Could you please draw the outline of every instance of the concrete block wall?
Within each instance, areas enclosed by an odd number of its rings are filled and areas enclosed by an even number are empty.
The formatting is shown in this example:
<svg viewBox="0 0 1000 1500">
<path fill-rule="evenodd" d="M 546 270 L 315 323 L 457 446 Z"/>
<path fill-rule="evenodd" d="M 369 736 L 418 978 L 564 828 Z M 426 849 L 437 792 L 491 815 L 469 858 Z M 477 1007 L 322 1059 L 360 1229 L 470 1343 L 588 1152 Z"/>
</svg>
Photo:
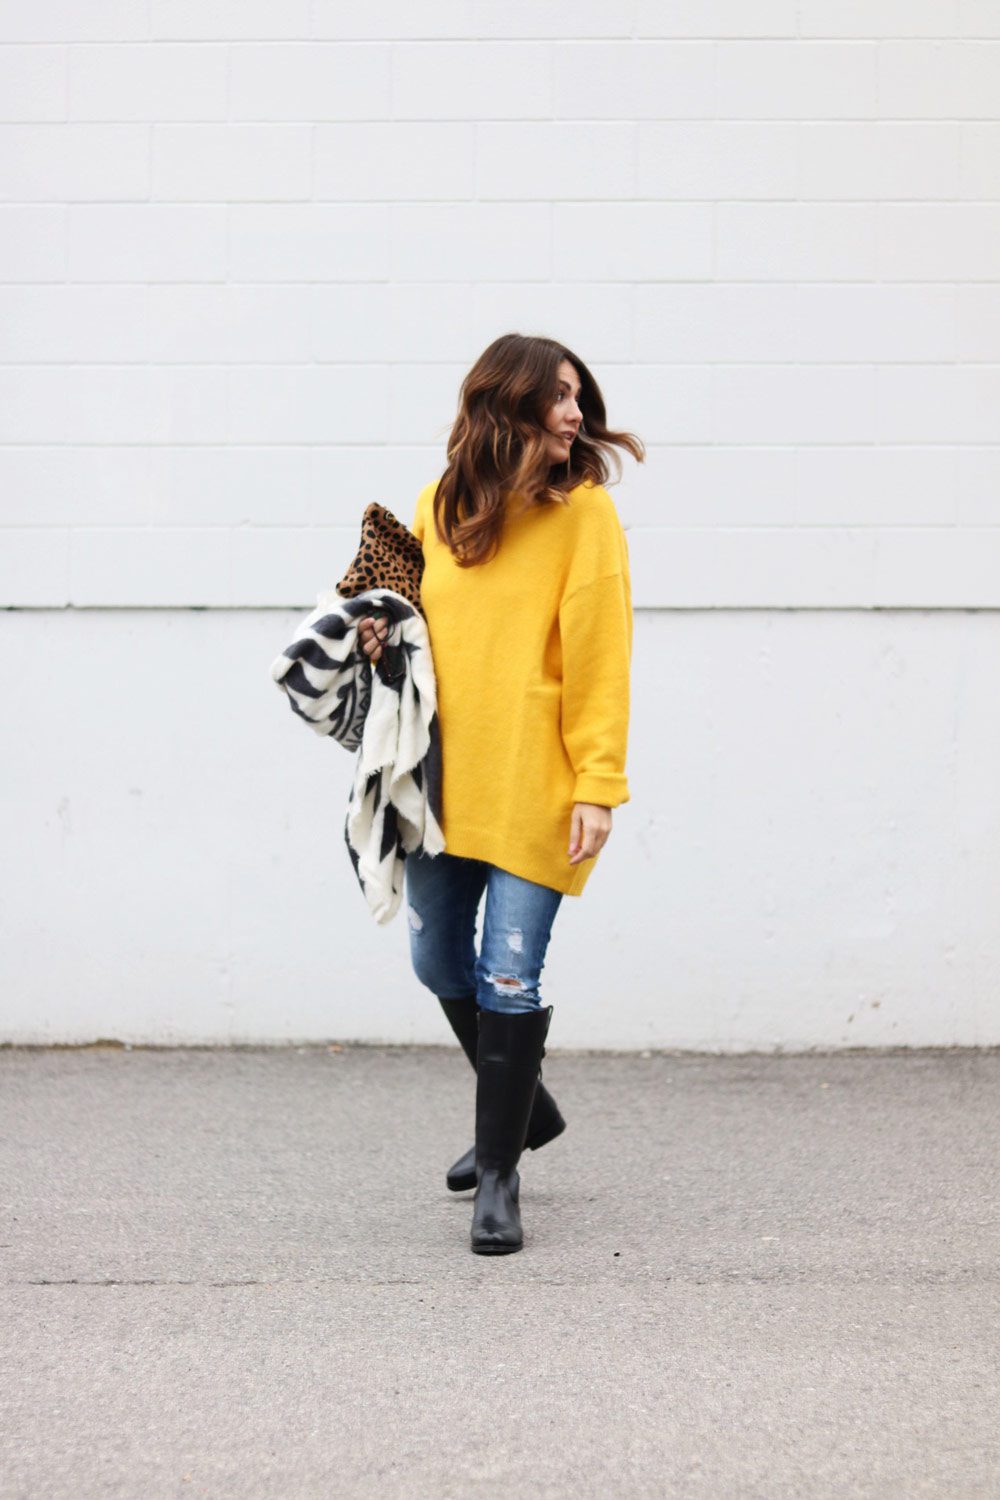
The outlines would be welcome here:
<svg viewBox="0 0 1000 1500">
<path fill-rule="evenodd" d="M 613 421 L 642 435 L 649 457 L 612 488 L 629 537 L 637 618 L 632 794 L 580 908 L 614 964 L 615 1006 L 586 985 L 594 964 L 567 948 L 549 983 L 566 996 L 555 1045 L 849 1045 L 866 995 L 879 998 L 868 1041 L 1000 1042 L 999 1008 L 986 1003 L 996 971 L 1000 848 L 993 698 L 1000 595 L 1000 7 L 989 0 L 578 0 L 571 10 L 539 0 L 39 0 L 33 7 L 0 0 L 0 596 L 8 702 L 20 706 L 3 739 L 14 846 L 44 860 L 37 887 L 8 861 L 4 971 L 8 1039 L 260 1040 L 321 1036 L 440 1041 L 444 1034 L 407 969 L 403 920 L 344 955 L 366 917 L 338 840 L 347 786 L 281 716 L 265 671 L 291 623 L 352 556 L 363 504 L 379 498 L 408 522 L 418 489 L 441 470 L 461 376 L 487 342 L 509 328 L 560 337 L 593 368 Z M 295 920 L 335 926 L 341 959 L 369 994 L 389 961 L 396 989 L 370 1009 L 316 1000 L 329 969 L 320 951 L 296 945 L 301 973 L 265 1002 L 249 972 L 285 973 L 287 919 L 268 936 L 222 920 L 211 943 L 170 909 L 194 862 L 236 900 L 235 869 L 263 859 L 248 812 L 284 775 L 326 783 L 268 828 L 258 894 L 285 873 L 311 807 L 334 865 Z M 170 943 L 145 969 L 141 947 L 117 968 L 112 872 L 135 857 L 134 803 L 114 796 L 117 746 L 134 748 L 129 780 L 143 800 L 141 846 Z M 812 882 L 793 945 L 763 941 L 754 847 L 737 844 L 721 867 L 699 857 L 729 826 L 752 764 L 758 835 L 770 848 L 770 910 L 795 909 Z M 835 856 L 811 822 L 780 815 L 791 788 L 838 783 L 849 764 L 852 843 Z M 255 653 L 244 702 L 220 725 L 205 700 L 215 675 L 232 669 L 238 642 Z M 666 956 L 658 913 L 681 896 L 720 921 L 671 926 Z M 74 671 L 72 722 L 37 653 Z M 162 754 L 164 739 L 195 733 L 199 774 Z M 196 788 L 212 809 L 178 842 Z M 73 816 L 101 786 L 99 822 Z M 679 711 L 678 694 L 708 692 L 695 713 Z M 847 932 L 851 954 L 815 964 Z M 742 699 L 752 681 L 777 718 Z M 684 679 L 709 662 L 711 688 Z M 857 930 L 855 893 L 874 903 Z M 898 914 L 920 910 L 920 938 Z"/>
</svg>

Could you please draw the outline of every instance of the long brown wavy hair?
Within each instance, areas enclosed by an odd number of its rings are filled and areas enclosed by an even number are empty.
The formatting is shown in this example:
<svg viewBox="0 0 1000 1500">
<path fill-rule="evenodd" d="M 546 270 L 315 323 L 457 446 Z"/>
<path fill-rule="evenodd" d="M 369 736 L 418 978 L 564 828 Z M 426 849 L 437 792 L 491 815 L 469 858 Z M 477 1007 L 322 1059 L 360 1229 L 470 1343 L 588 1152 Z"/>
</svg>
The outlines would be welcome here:
<svg viewBox="0 0 1000 1500">
<path fill-rule="evenodd" d="M 566 503 L 566 494 L 585 480 L 604 485 L 609 477 L 609 457 L 614 456 L 617 480 L 622 473 L 616 447 L 624 448 L 639 462 L 645 461 L 645 446 L 633 433 L 608 429 L 604 399 L 590 370 L 573 352 L 550 338 L 506 333 L 487 346 L 461 382 L 459 410 L 447 442 L 448 465 L 438 485 L 433 509 L 437 536 L 449 546 L 459 566 L 472 566 L 492 558 L 499 545 L 504 522 L 506 493 L 516 491 L 537 505 Z M 558 394 L 558 366 L 566 359 L 575 367 L 582 387 L 577 401 L 584 419 L 567 460 L 553 464 L 547 453 L 548 433 L 543 423 Z"/>
</svg>

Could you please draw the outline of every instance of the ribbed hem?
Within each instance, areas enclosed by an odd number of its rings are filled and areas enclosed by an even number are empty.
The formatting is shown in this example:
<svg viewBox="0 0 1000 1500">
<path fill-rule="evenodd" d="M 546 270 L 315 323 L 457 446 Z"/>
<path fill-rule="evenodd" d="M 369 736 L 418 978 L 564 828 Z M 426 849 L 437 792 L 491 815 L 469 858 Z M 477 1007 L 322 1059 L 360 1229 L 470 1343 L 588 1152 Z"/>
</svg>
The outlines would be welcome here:
<svg viewBox="0 0 1000 1500">
<path fill-rule="evenodd" d="M 459 832 L 450 834 L 445 823 L 445 852 L 461 857 L 480 860 L 505 870 L 520 877 L 572 896 L 581 894 L 601 855 L 571 866 L 567 858 L 563 869 L 553 865 L 552 857 L 523 846 L 512 846 L 498 836 L 494 830 L 473 828 L 467 825 Z"/>
<path fill-rule="evenodd" d="M 574 802 L 581 802 L 610 807 L 616 807 L 630 800 L 630 795 L 626 775 L 621 773 L 581 773 L 576 779 L 574 787 L 573 798 Z"/>
</svg>

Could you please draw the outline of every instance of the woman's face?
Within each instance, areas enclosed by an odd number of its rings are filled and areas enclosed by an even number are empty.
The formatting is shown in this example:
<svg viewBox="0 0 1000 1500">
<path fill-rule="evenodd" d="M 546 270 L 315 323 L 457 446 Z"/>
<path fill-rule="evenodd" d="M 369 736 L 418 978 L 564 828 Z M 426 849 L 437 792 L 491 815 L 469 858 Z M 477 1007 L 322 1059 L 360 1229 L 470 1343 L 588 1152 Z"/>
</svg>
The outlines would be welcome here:
<svg viewBox="0 0 1000 1500">
<path fill-rule="evenodd" d="M 548 433 L 548 447 L 552 463 L 566 462 L 570 455 L 572 444 L 582 423 L 582 412 L 577 402 L 582 388 L 575 368 L 568 360 L 563 360 L 557 369 L 557 397 L 550 409 L 545 420 L 545 427 Z"/>
</svg>

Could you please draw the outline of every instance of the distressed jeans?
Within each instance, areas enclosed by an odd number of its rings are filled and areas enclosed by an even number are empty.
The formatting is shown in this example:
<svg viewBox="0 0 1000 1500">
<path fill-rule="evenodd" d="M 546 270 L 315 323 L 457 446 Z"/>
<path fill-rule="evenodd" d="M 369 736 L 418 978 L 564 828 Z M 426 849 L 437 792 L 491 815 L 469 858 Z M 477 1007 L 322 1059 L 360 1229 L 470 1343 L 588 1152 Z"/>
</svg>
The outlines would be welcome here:
<svg viewBox="0 0 1000 1500">
<path fill-rule="evenodd" d="M 411 960 L 417 979 L 437 996 L 450 1000 L 474 994 L 481 1009 L 508 1012 L 526 1012 L 540 1008 L 539 982 L 553 922 L 563 893 L 523 878 L 488 863 L 443 852 L 433 857 L 420 853 L 409 854 L 404 865 Z M 481 952 L 476 953 L 477 910 L 485 888 L 486 895 Z"/>
</svg>

